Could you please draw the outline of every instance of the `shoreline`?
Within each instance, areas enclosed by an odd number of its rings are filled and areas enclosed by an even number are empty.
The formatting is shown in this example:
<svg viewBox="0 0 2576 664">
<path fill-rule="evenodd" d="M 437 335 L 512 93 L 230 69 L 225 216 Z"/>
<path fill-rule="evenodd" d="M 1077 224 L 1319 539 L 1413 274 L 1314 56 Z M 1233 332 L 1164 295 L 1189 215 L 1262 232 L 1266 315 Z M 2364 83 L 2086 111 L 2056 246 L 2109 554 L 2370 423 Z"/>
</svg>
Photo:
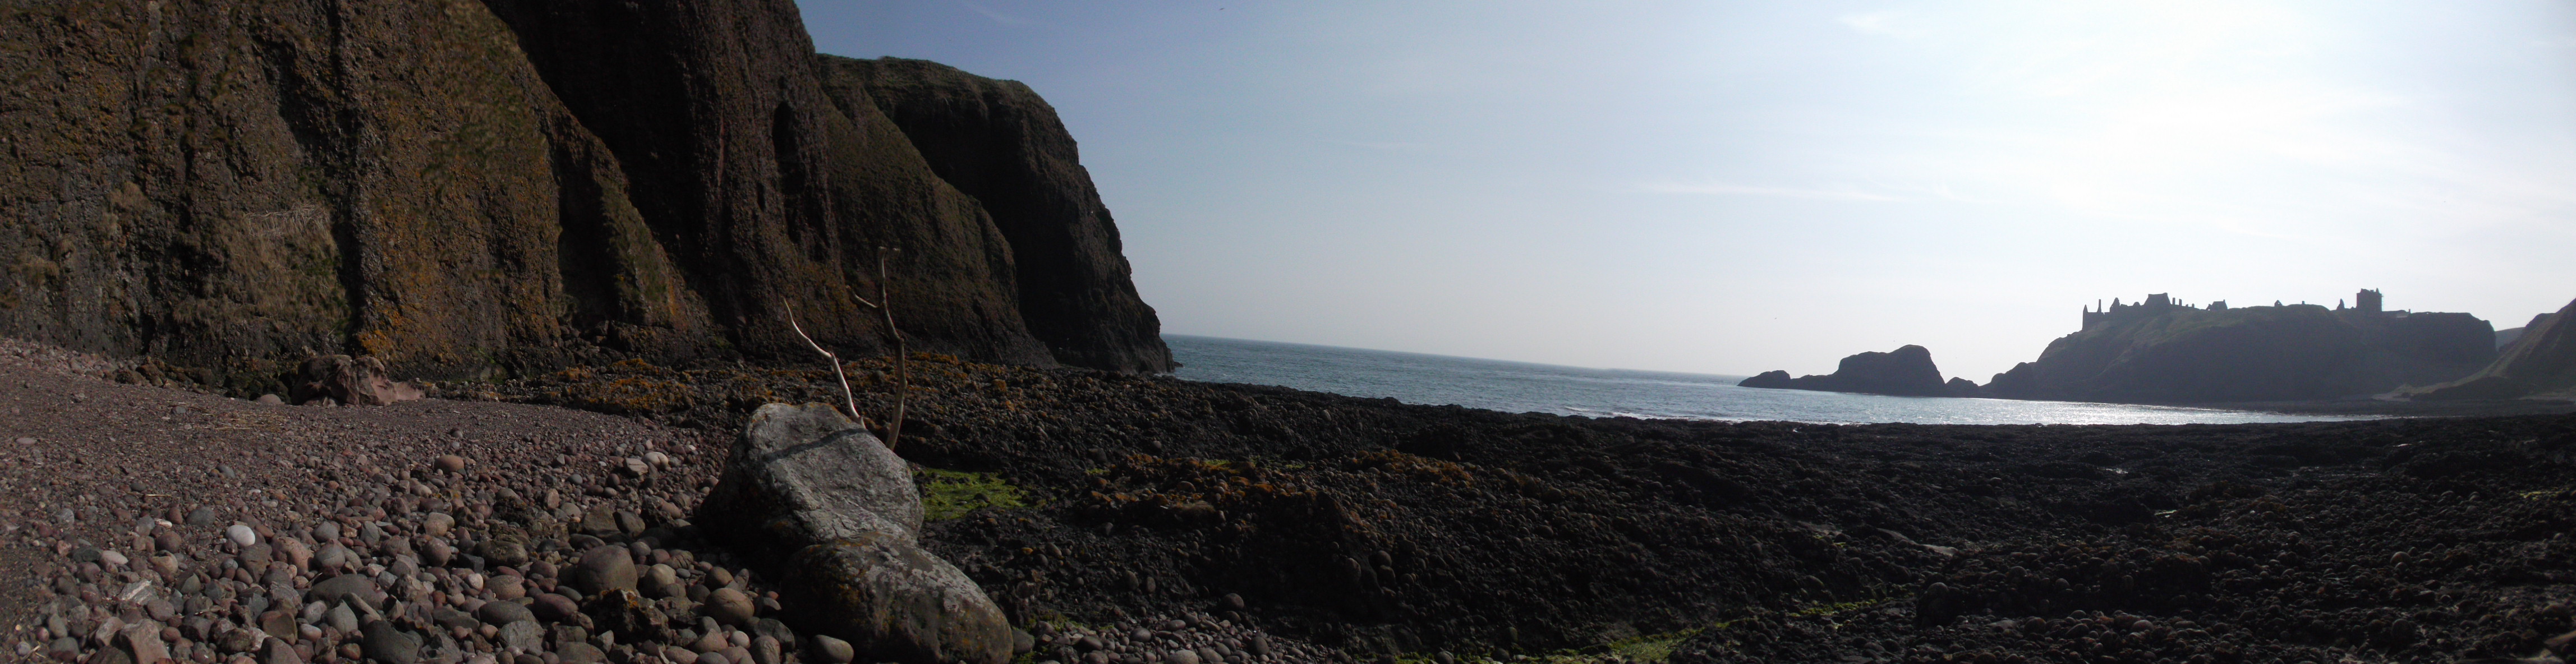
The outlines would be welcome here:
<svg viewBox="0 0 2576 664">
<path fill-rule="evenodd" d="M 1953 661 L 2058 660 L 2080 652 L 2157 658 L 2231 652 L 2247 662 L 2528 655 L 2567 618 L 2523 611 L 2510 623 L 2459 619 L 2576 597 L 2576 569 L 2561 573 L 2553 523 L 2576 519 L 2576 468 L 2554 460 L 2576 442 L 2576 417 L 2533 416 L 2194 426 L 1854 425 L 1605 419 L 1413 405 L 1295 390 L 1083 371 L 980 365 L 926 354 L 915 358 L 912 413 L 899 454 L 920 466 L 1016 491 L 1021 504 L 967 503 L 925 528 L 924 545 L 956 564 L 1032 633 L 1181 618 L 1184 629 L 1256 630 L 1278 647 L 1258 662 L 1563 657 L 1553 661 Z M 682 465 L 640 495 L 694 506 L 747 408 L 766 402 L 839 402 L 828 368 L 664 368 L 626 362 L 499 384 L 449 386 L 444 399 L 377 408 L 286 407 L 72 377 L 9 376 L 0 394 L 28 405 L 83 392 L 133 408 L 266 409 L 304 422 L 318 468 L 371 455 L 386 478 L 437 478 L 467 493 L 639 485 L 608 463 L 648 436 Z M 162 452 L 158 436 L 79 441 L 78 418 L 33 447 L 111 455 L 70 478 L 164 473 L 177 502 L 232 501 L 246 483 L 205 466 L 229 462 L 211 448 L 157 467 L 110 456 Z M 62 555 L 124 541 L 92 524 L 37 538 L 38 510 L 12 508 L 0 558 L 50 588 L 85 586 Z M 299 470 L 231 463 L 291 503 L 351 495 Z M 566 541 L 578 522 L 497 509 L 471 526 Z M 877 412 L 892 393 L 881 359 L 851 363 L 860 409 Z M 413 417 L 411 411 L 463 411 L 421 439 L 349 427 Z M 430 451 L 463 449 L 488 471 L 452 477 L 425 470 Z M 13 446 L 0 479 L 65 491 Z M 26 626 L 47 599 L 0 592 L 0 616 Z M 658 505 L 582 489 L 561 493 L 655 518 Z M 1038 660 L 1090 659 L 1085 646 L 1044 641 Z M 662 545 L 729 566 L 721 542 Z M 2333 572 L 2354 565 L 2381 571 L 2367 578 Z M 2402 617 L 2414 631 L 2395 636 L 2385 624 Z M 2440 564 L 2388 564 L 2399 553 Z M 2318 642 L 2316 633 L 2364 635 Z"/>
</svg>

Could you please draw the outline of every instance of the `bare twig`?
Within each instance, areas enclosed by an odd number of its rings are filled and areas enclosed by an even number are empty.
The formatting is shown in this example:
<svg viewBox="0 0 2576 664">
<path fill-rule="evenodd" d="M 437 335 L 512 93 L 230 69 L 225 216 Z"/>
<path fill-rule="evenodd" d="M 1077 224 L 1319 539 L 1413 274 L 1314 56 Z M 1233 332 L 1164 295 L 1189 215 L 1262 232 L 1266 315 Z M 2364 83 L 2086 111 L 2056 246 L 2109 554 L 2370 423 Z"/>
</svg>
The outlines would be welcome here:
<svg viewBox="0 0 2576 664">
<path fill-rule="evenodd" d="M 852 298 L 863 305 L 881 312 L 884 319 L 887 332 L 894 346 L 895 366 L 898 382 L 894 413 L 886 440 L 887 448 L 892 449 L 897 445 L 904 422 L 909 388 L 907 358 L 908 354 L 903 336 L 895 324 L 888 287 L 887 253 L 899 253 L 901 249 L 880 247 L 878 278 L 878 297 L 875 303 L 853 294 Z"/>
<path fill-rule="evenodd" d="M 823 348 L 808 335 L 802 331 L 796 320 L 792 303 L 786 304 L 787 316 L 793 330 L 831 364 L 843 392 L 849 413 L 857 421 L 864 424 L 867 420 L 856 407 L 854 397 L 837 355 Z"/>
</svg>

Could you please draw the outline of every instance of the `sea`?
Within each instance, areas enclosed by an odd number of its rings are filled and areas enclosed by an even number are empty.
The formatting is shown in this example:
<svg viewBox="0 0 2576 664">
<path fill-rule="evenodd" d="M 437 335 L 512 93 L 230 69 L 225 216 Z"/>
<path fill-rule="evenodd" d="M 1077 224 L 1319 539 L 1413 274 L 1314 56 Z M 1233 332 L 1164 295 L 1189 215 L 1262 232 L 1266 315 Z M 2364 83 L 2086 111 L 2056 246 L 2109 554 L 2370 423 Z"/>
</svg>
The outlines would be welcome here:
<svg viewBox="0 0 2576 664">
<path fill-rule="evenodd" d="M 1939 397 L 1908 397 L 1737 387 L 1742 376 L 1574 367 L 1391 351 L 1168 334 L 1163 337 L 1182 367 L 1175 374 L 1187 380 L 1268 385 L 1425 405 L 1455 405 L 1508 412 L 1533 412 L 1579 416 L 1833 423 L 2018 424 L 2158 424 L 2304 422 L 2369 419 L 2373 416 L 2290 414 L 2239 410 L 2099 403 Z"/>
</svg>

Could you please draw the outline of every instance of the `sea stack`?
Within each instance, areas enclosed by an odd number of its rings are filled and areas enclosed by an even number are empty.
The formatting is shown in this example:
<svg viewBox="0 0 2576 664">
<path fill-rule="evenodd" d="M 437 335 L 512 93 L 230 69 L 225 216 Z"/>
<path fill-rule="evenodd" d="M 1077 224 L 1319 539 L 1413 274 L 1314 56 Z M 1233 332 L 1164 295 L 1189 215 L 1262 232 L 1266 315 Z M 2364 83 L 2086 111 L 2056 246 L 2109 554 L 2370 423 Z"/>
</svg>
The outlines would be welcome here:
<svg viewBox="0 0 2576 664">
<path fill-rule="evenodd" d="M 1864 352 L 1843 358 L 1834 374 L 1819 376 L 1815 374 L 1791 379 L 1786 371 L 1769 371 L 1738 383 L 1743 387 L 1867 393 L 1906 396 L 1966 396 L 1962 391 L 1973 391 L 1974 384 L 1970 383 L 1963 389 L 1955 385 L 1945 384 L 1927 349 L 1918 345 L 1906 345 L 1889 352 Z"/>
</svg>

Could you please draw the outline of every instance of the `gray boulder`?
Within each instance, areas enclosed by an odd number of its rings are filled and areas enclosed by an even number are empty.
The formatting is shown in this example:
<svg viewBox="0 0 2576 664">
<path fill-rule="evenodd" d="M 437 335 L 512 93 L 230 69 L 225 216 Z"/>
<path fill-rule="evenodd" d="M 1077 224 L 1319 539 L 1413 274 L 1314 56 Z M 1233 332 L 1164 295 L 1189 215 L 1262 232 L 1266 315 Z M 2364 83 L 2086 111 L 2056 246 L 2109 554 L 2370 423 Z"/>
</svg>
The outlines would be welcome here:
<svg viewBox="0 0 2576 664">
<path fill-rule="evenodd" d="M 794 590 L 789 613 L 806 623 L 802 628 L 841 637 L 872 657 L 889 657 L 908 662 L 962 662 L 994 664 L 1010 661 L 1013 650 L 1012 630 L 999 608 L 962 571 L 896 533 L 875 531 L 858 537 L 806 547 L 786 569 L 782 586 Z"/>
<path fill-rule="evenodd" d="M 908 541 L 919 532 L 924 514 L 907 464 L 862 427 L 825 404 L 767 404 L 753 413 L 733 450 L 724 475 L 699 508 L 696 520 L 704 528 L 769 549 L 766 554 L 781 559 L 808 545 L 886 530 L 900 531 Z"/>
<path fill-rule="evenodd" d="M 1002 664 L 1012 657 L 1011 627 L 996 604 L 964 573 L 917 544 L 923 512 L 908 464 L 854 422 L 823 404 L 768 404 L 752 414 L 720 480 L 700 507 L 698 522 L 715 536 L 744 544 L 780 572 L 783 599 L 800 631 L 843 639 L 870 657 L 919 664 L 947 662 Z"/>
</svg>

